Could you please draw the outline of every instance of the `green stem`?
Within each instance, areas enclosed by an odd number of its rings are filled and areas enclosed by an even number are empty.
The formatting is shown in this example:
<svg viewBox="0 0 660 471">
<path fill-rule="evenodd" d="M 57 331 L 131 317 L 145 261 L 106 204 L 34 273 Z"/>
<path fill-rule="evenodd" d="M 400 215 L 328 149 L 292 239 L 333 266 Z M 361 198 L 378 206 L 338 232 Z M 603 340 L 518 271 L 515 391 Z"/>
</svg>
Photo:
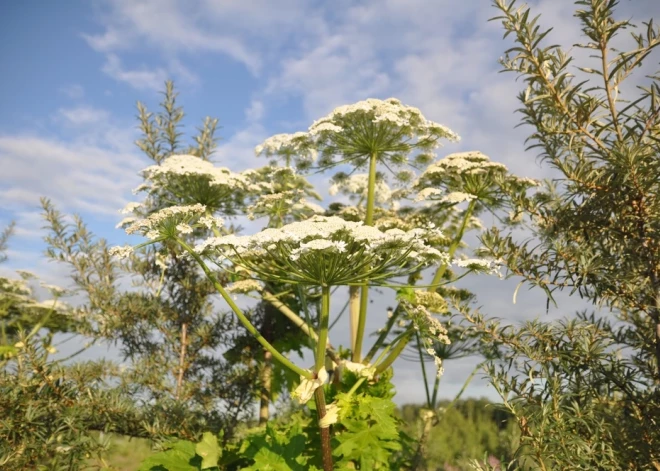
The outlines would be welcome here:
<svg viewBox="0 0 660 471">
<path fill-rule="evenodd" d="M 308 371 L 299 367 L 285 357 L 273 346 L 264 338 L 236 304 L 218 281 L 200 256 L 190 246 L 180 239 L 175 239 L 198 263 L 208 278 L 239 319 L 244 326 L 266 350 L 270 351 L 275 359 L 294 372 L 308 379 L 313 379 L 314 375 Z"/>
<path fill-rule="evenodd" d="M 427 402 L 427 406 L 431 409 L 431 398 L 429 390 L 428 383 L 426 368 L 421 345 L 419 335 L 416 331 L 416 337 L 417 345 L 419 356 L 423 377 Z"/>
<path fill-rule="evenodd" d="M 373 152 L 370 157 L 369 170 L 368 183 L 367 204 L 365 222 L 366 225 L 373 225 L 373 219 L 375 203 L 375 193 L 376 175 L 377 153 Z"/>
<path fill-rule="evenodd" d="M 365 359 L 369 362 L 376 353 L 389 334 L 401 312 L 400 305 L 397 305 L 393 312 L 392 318 L 388 322 L 384 330 L 380 335 L 368 353 Z M 472 200 L 469 204 L 458 232 L 448 251 L 450 260 L 453 257 L 461 241 L 470 218 L 476 205 L 476 200 Z M 448 267 L 448 265 L 442 265 L 437 271 L 430 286 L 428 287 L 428 291 L 435 291 Z"/>
<path fill-rule="evenodd" d="M 476 200 L 472 200 L 469 204 L 458 232 L 454 240 L 450 245 L 448 253 L 450 261 L 453 257 L 463 237 L 465 230 L 474 210 L 476 204 Z M 445 264 L 438 269 L 432 281 L 429 291 L 435 291 L 449 265 Z"/>
<path fill-rule="evenodd" d="M 361 289 L 360 294 L 360 306 L 357 329 L 355 343 L 355 348 L 354 346 L 352 361 L 358 363 L 362 362 L 361 353 L 366 323 L 366 314 L 368 306 L 368 288 L 365 284 Z"/>
<path fill-rule="evenodd" d="M 366 321 L 368 302 L 368 288 L 365 284 L 361 289 L 360 294 L 360 307 L 357 324 L 357 329 L 353 351 L 352 361 L 357 363 L 361 362 L 362 346 Z M 370 155 L 367 197 L 367 204 L 365 221 L 365 225 L 372 225 L 373 221 L 375 202 L 376 171 L 378 154 L 374 152 Z M 352 324 L 355 319 L 351 319 Z"/>
<path fill-rule="evenodd" d="M 432 397 L 431 405 L 431 409 L 435 409 L 437 401 L 437 396 L 439 388 L 440 376 L 439 376 L 436 371 L 436 376 L 434 382 L 434 387 Z"/>
<path fill-rule="evenodd" d="M 354 394 L 362 383 L 368 378 L 364 377 L 360 377 L 356 382 L 348 392 L 347 392 L 345 397 L 348 398 Z"/>
<path fill-rule="evenodd" d="M 315 374 L 317 373 L 325 366 L 326 346 L 328 335 L 330 300 L 330 290 L 328 286 L 322 286 L 322 294 L 319 331 L 316 354 Z"/>
<path fill-rule="evenodd" d="M 376 374 L 380 374 L 393 364 L 393 363 L 398 357 L 404 349 L 408 343 L 410 339 L 410 334 L 409 334 L 402 337 L 391 351 L 387 357 L 376 367 Z"/>
</svg>

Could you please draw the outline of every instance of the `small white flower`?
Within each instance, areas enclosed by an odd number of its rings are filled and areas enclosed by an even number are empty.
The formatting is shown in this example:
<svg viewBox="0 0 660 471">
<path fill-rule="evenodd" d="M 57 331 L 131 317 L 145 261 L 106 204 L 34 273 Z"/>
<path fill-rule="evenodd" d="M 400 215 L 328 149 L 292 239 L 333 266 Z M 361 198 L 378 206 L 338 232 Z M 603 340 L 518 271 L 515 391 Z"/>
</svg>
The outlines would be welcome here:
<svg viewBox="0 0 660 471">
<path fill-rule="evenodd" d="M 123 246 L 118 246 L 110 248 L 108 252 L 110 256 L 114 256 L 121 259 L 125 258 L 129 258 L 133 251 L 133 247 L 128 245 Z"/>
<path fill-rule="evenodd" d="M 340 408 L 336 401 L 326 405 L 325 409 L 325 416 L 319 420 L 319 428 L 327 428 L 331 425 L 337 423 L 338 419 L 338 415 Z"/>
<path fill-rule="evenodd" d="M 292 392 L 291 396 L 301 404 L 307 403 L 313 396 L 317 388 L 322 387 L 328 378 L 328 374 L 324 367 L 318 372 L 316 379 L 307 379 L 301 376 L 301 381 L 298 387 Z"/>
</svg>

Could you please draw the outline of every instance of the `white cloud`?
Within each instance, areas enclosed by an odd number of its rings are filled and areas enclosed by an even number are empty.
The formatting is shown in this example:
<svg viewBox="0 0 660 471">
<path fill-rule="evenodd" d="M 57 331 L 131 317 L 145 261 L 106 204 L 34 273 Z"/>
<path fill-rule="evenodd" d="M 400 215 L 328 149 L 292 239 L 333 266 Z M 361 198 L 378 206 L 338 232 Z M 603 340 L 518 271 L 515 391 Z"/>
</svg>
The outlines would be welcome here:
<svg viewBox="0 0 660 471">
<path fill-rule="evenodd" d="M 39 205 L 39 196 L 48 196 L 65 211 L 90 212 L 97 215 L 114 215 L 126 203 L 125 196 L 138 182 L 137 172 L 143 165 L 133 153 L 123 152 L 106 144 L 102 146 L 86 143 L 82 140 L 75 142 L 68 142 L 28 135 L 0 137 L 0 163 L 6 183 L 0 188 L 0 205 L 14 212 L 26 211 Z"/>
<path fill-rule="evenodd" d="M 63 118 L 67 123 L 76 126 L 82 126 L 100 123 L 109 119 L 109 113 L 105 110 L 98 109 L 87 105 L 83 105 L 72 108 L 61 108 L 58 112 L 59 117 Z"/>
<path fill-rule="evenodd" d="M 245 113 L 247 121 L 251 122 L 255 122 L 260 121 L 263 117 L 265 112 L 265 108 L 263 102 L 257 99 L 253 99 Z"/>
<path fill-rule="evenodd" d="M 78 84 L 71 84 L 71 85 L 59 88 L 59 92 L 75 100 L 82 99 L 85 93 L 83 85 Z"/>
<path fill-rule="evenodd" d="M 161 68 L 151 69 L 144 67 L 140 69 L 129 70 L 124 68 L 119 57 L 115 54 L 108 54 L 106 58 L 106 62 L 102 68 L 102 71 L 109 76 L 118 81 L 127 83 L 132 87 L 139 90 L 157 90 L 162 88 L 164 82 L 168 79 L 168 75 L 167 71 Z"/>
<path fill-rule="evenodd" d="M 242 63 L 252 72 L 256 72 L 260 66 L 260 61 L 257 55 L 249 50 L 241 41 L 230 35 L 220 35 L 215 32 L 223 29 L 207 27 L 202 30 L 206 12 L 202 9 L 191 8 L 190 4 L 169 0 L 151 0 L 136 2 L 129 0 L 113 0 L 106 2 L 108 11 L 99 18 L 106 29 L 102 34 L 84 34 L 83 36 L 91 47 L 98 51 L 106 53 L 130 49 L 136 49 L 145 45 L 159 50 L 172 57 L 181 52 L 189 52 L 210 51 L 223 53 Z M 225 23 L 230 23 L 229 18 L 225 18 Z"/>
</svg>

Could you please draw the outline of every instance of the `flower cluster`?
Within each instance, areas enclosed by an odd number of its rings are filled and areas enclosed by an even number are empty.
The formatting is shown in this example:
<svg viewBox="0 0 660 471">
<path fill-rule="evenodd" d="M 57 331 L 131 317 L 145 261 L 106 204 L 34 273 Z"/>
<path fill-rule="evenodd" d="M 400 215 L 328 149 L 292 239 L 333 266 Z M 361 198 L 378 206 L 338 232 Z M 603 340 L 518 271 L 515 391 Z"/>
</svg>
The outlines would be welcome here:
<svg viewBox="0 0 660 471">
<path fill-rule="evenodd" d="M 314 122 L 308 131 L 312 134 L 333 133 L 342 133 L 345 128 L 340 124 L 357 116 L 366 116 L 373 124 L 386 123 L 400 129 L 408 136 L 419 135 L 423 140 L 432 136 L 438 138 L 442 137 L 454 141 L 458 141 L 460 137 L 444 126 L 426 119 L 418 108 L 404 105 L 397 99 L 391 98 L 385 100 L 369 99 L 350 105 L 345 105 L 335 108 L 329 115 Z"/>
<path fill-rule="evenodd" d="M 415 298 L 415 304 L 421 306 L 422 306 L 432 312 L 439 313 L 447 313 L 448 309 L 447 303 L 441 295 L 434 291 L 416 290 L 414 294 Z"/>
<path fill-rule="evenodd" d="M 198 203 L 207 206 L 211 213 L 220 210 L 228 214 L 234 214 L 236 206 L 240 203 L 244 193 L 249 190 L 249 180 L 245 175 L 233 172 L 223 167 L 217 167 L 210 162 L 192 155 L 172 155 L 164 160 L 158 165 L 149 166 L 142 171 L 146 183 L 141 185 L 137 190 L 146 192 L 156 199 L 165 198 L 178 204 L 187 205 Z"/>
<path fill-rule="evenodd" d="M 298 132 L 293 134 L 279 134 L 272 136 L 256 147 L 255 152 L 256 156 L 277 157 L 284 161 L 285 166 L 289 167 L 293 162 L 299 167 L 307 167 L 317 159 L 317 152 L 315 148 L 312 144 L 307 133 L 302 132 Z"/>
<path fill-rule="evenodd" d="M 448 345 L 451 343 L 448 336 L 448 332 L 444 325 L 430 313 L 428 309 L 421 305 L 414 305 L 404 300 L 401 304 L 407 314 L 409 319 L 413 322 L 415 328 L 421 335 L 427 353 L 433 357 L 437 370 L 437 377 L 443 375 L 442 359 L 437 353 L 433 345 L 437 342 Z"/>
<path fill-rule="evenodd" d="M 478 209 L 482 209 L 486 206 L 496 207 L 509 200 L 516 195 L 522 195 L 531 187 L 535 186 L 539 183 L 529 178 L 520 178 L 510 174 L 504 164 L 491 161 L 489 157 L 478 151 L 469 151 L 451 154 L 429 165 L 415 183 L 414 187 L 418 192 L 416 200 L 447 206 L 455 205 L 462 202 L 476 200 Z"/>
<path fill-rule="evenodd" d="M 209 184 L 213 186 L 222 186 L 236 188 L 245 188 L 247 181 L 243 175 L 232 172 L 227 168 L 214 166 L 211 162 L 202 159 L 192 155 L 172 155 L 164 160 L 158 165 L 153 165 L 146 168 L 142 171 L 145 178 L 152 181 L 155 186 L 165 185 L 169 178 L 179 176 L 185 176 L 202 177 L 208 180 Z"/>
<path fill-rule="evenodd" d="M 500 272 L 501 261 L 497 260 L 483 259 L 478 259 L 470 258 L 468 259 L 457 259 L 452 261 L 453 264 L 461 268 L 467 268 L 475 271 L 484 272 L 488 274 L 498 275 L 501 279 L 502 276 Z"/>
<path fill-rule="evenodd" d="M 335 182 L 330 186 L 329 191 L 330 195 L 335 195 L 341 193 L 355 198 L 355 197 L 366 200 L 368 192 L 368 174 L 357 174 L 335 178 Z M 388 184 L 381 180 L 377 180 L 374 191 L 375 193 L 375 201 L 379 203 L 386 203 L 391 201 L 392 197 L 392 191 Z"/>
<path fill-rule="evenodd" d="M 272 137 L 256 148 L 257 154 L 275 155 L 286 158 L 287 166 L 294 158 L 297 163 L 308 164 L 312 157 L 316 157 L 316 152 L 320 152 L 319 166 L 326 167 L 349 161 L 356 167 L 364 167 L 371 156 L 396 165 L 407 164 L 412 151 L 419 152 L 415 159 L 424 162 L 429 160 L 431 151 L 440 146 L 440 140 L 458 141 L 459 137 L 449 129 L 442 125 L 425 118 L 419 109 L 404 105 L 397 99 L 390 98 L 385 100 L 369 99 L 352 104 L 338 107 L 328 115 L 316 121 L 309 127 L 308 132 L 299 132 L 292 134 L 280 134 Z"/>
<path fill-rule="evenodd" d="M 297 189 L 284 191 L 278 193 L 262 194 L 255 199 L 253 204 L 246 208 L 248 218 L 251 220 L 261 217 L 272 217 L 276 215 L 285 215 L 297 219 L 303 219 L 314 214 L 321 214 L 325 212 L 325 209 L 319 205 L 308 201 L 303 190 Z"/>
<path fill-rule="evenodd" d="M 247 294 L 251 292 L 259 292 L 263 290 L 263 286 L 258 281 L 250 279 L 240 280 L 234 282 L 226 287 L 226 291 L 230 293 L 241 294 Z"/>
<path fill-rule="evenodd" d="M 138 233 L 153 241 L 158 240 L 172 239 L 181 234 L 190 234 L 197 227 L 216 228 L 225 224 L 222 218 L 205 215 L 206 206 L 199 204 L 184 206 L 170 206 L 154 212 L 146 217 L 139 219 L 135 218 L 125 229 L 127 234 L 134 234 Z M 110 255 L 120 258 L 128 258 L 133 252 L 133 247 L 129 246 L 114 247 L 109 250 Z"/>
<path fill-rule="evenodd" d="M 230 259 L 255 273 L 263 279 L 324 286 L 354 284 L 382 281 L 388 278 L 404 275 L 438 261 L 447 261 L 447 255 L 426 244 L 426 237 L 437 236 L 438 231 L 433 228 L 404 231 L 395 229 L 382 232 L 377 228 L 335 217 L 316 216 L 308 220 L 289 224 L 277 229 L 267 229 L 251 236 L 230 235 L 208 239 L 194 248 L 198 252 Z"/>
</svg>

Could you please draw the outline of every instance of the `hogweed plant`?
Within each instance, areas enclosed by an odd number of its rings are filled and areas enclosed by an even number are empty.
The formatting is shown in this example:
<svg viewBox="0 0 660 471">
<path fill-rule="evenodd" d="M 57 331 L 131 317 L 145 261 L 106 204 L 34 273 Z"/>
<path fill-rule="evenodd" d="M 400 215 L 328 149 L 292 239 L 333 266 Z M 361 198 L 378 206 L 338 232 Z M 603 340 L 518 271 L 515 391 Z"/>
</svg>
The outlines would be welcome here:
<svg viewBox="0 0 660 471">
<path fill-rule="evenodd" d="M 341 466 L 382 466 L 398 447 L 388 441 L 397 436 L 381 429 L 384 449 L 376 461 L 356 455 L 357 424 L 352 417 L 368 418 L 370 413 L 355 407 L 371 397 L 359 389 L 375 387 L 412 340 L 436 362 L 437 377 L 442 374 L 442 345 L 451 343 L 444 323 L 435 316 L 447 313 L 447 299 L 468 301 L 471 296 L 445 286 L 459 278 L 444 275 L 452 263 L 467 273 L 475 271 L 493 272 L 496 262 L 479 259 L 455 259 L 465 231 L 480 226 L 475 213 L 514 206 L 513 200 L 534 183 L 511 176 L 501 164 L 492 163 L 480 153 L 451 156 L 423 169 L 435 159 L 432 153 L 442 139 L 456 141 L 459 137 L 446 127 L 426 119 L 419 110 L 393 99 L 381 100 L 372 99 L 339 108 L 311 125 L 308 131 L 274 136 L 256 148 L 256 153 L 272 159 L 267 166 L 234 174 L 191 155 L 171 154 L 143 172 L 147 203 L 133 203 L 126 208 L 135 210 L 135 219 L 125 221 L 126 233 L 142 235 L 149 239 L 136 247 L 115 247 L 111 252 L 118 257 L 129 257 L 137 250 L 150 245 L 179 247 L 184 257 L 195 262 L 245 328 L 272 358 L 301 378 L 291 396 L 304 405 L 313 397 L 318 420 L 323 470 L 334 469 L 330 425 L 336 424 L 340 445 L 334 450 Z M 314 352 L 314 365 L 310 370 L 292 361 L 259 331 L 250 317 L 231 297 L 236 292 L 249 293 L 274 307 L 307 335 Z M 362 352 L 370 286 L 397 291 L 399 303 L 366 357 Z M 352 328 L 350 362 L 330 345 L 328 338 L 332 293 L 339 287 L 348 287 Z M 324 172 L 336 169 L 330 193 L 348 196 L 356 205 L 331 204 L 327 210 L 310 201 L 319 197 L 301 173 L 310 170 Z M 266 228 L 251 235 L 240 235 L 235 227 L 225 224 L 240 209 L 250 220 L 266 220 Z M 344 382 L 353 377 L 347 393 L 330 392 L 336 401 L 326 404 L 326 382 L 332 377 L 333 390 Z M 414 286 L 425 270 L 434 266 L 436 270 L 431 284 Z M 302 305 L 316 306 L 316 323 Z M 290 308 L 290 293 L 295 293 L 299 309 Z M 166 205 L 147 204 L 155 195 Z M 457 209 L 462 202 L 469 202 L 467 210 Z"/>
</svg>

